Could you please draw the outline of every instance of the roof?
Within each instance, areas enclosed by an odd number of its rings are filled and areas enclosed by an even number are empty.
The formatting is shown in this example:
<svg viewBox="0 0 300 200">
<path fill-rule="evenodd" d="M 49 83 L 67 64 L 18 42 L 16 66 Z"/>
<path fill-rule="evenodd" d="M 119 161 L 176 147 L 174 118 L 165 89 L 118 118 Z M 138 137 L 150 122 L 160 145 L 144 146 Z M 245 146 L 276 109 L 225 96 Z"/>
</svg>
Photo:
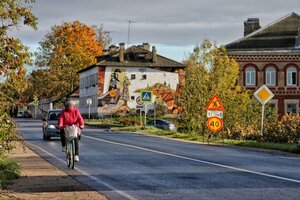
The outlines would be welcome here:
<svg viewBox="0 0 300 200">
<path fill-rule="evenodd" d="M 157 54 L 157 62 L 153 62 L 152 60 L 153 54 L 152 52 L 142 47 L 134 45 L 124 50 L 124 61 L 122 62 L 119 61 L 119 51 L 116 52 L 110 55 L 106 55 L 97 57 L 99 61 L 99 62 L 86 68 L 82 70 L 78 71 L 78 73 L 80 73 L 95 67 L 98 66 L 104 66 L 125 67 L 148 67 L 153 68 L 151 67 L 172 68 L 184 68 L 185 66 L 181 63 Z"/>
<path fill-rule="evenodd" d="M 75 89 L 68 94 L 67 93 L 67 98 L 74 97 L 72 98 L 76 97 L 79 97 L 80 96 L 79 93 L 79 87 L 76 87 Z"/>
<path fill-rule="evenodd" d="M 228 51 L 266 51 L 264 52 L 273 51 L 288 50 L 294 52 L 300 52 L 300 16 L 293 12 L 266 26 L 259 29 L 248 35 L 225 46 Z"/>
</svg>

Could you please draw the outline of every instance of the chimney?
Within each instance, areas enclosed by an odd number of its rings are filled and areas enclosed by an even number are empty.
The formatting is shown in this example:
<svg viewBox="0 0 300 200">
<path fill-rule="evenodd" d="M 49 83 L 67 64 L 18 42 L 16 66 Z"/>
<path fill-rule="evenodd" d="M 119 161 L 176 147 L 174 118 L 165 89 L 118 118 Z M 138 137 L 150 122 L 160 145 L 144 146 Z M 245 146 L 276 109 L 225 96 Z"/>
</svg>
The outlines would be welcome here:
<svg viewBox="0 0 300 200">
<path fill-rule="evenodd" d="M 246 36 L 257 30 L 261 28 L 260 24 L 259 23 L 259 18 L 248 18 L 247 21 L 244 22 L 244 36 Z"/>
<path fill-rule="evenodd" d="M 143 43 L 142 45 L 145 50 L 150 51 L 150 47 L 149 43 Z"/>
<path fill-rule="evenodd" d="M 157 54 L 155 46 L 152 46 L 152 61 L 153 63 L 157 63 Z"/>
<path fill-rule="evenodd" d="M 109 46 L 109 54 L 113 54 L 117 52 L 118 48 L 118 47 L 114 45 L 110 45 L 112 46 Z"/>
<path fill-rule="evenodd" d="M 119 46 L 120 46 L 119 53 L 119 60 L 120 62 L 124 62 L 124 51 L 125 43 L 120 43 Z"/>
</svg>

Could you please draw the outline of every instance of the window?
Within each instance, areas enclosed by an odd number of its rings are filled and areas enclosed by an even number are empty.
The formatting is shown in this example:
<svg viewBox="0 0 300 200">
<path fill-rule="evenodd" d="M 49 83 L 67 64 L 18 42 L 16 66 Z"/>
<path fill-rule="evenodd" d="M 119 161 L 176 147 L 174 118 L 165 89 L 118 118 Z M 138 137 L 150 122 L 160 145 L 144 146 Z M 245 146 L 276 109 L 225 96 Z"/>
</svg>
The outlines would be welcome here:
<svg viewBox="0 0 300 200">
<path fill-rule="evenodd" d="M 286 83 L 287 81 L 287 86 L 293 86 L 297 85 L 297 71 L 295 67 L 290 67 L 287 69 L 286 76 L 287 78 Z"/>
<path fill-rule="evenodd" d="M 245 80 L 246 86 L 255 86 L 256 84 L 256 71 L 254 67 L 247 67 L 246 70 L 246 82 Z"/>
<path fill-rule="evenodd" d="M 289 103 L 287 104 L 287 108 L 286 112 L 290 114 L 290 113 L 293 114 L 297 114 L 297 104 L 293 103 Z"/>
<path fill-rule="evenodd" d="M 145 75 L 142 75 L 142 80 L 146 80 L 147 79 L 147 75 L 143 74 Z"/>
<path fill-rule="evenodd" d="M 266 85 L 276 86 L 274 85 L 276 85 L 276 71 L 274 67 L 267 67 L 266 72 Z"/>
<path fill-rule="evenodd" d="M 131 100 L 135 100 L 135 96 L 131 96 Z"/>
<path fill-rule="evenodd" d="M 136 79 L 136 75 L 135 74 L 131 74 L 131 80 L 132 80 Z"/>
</svg>

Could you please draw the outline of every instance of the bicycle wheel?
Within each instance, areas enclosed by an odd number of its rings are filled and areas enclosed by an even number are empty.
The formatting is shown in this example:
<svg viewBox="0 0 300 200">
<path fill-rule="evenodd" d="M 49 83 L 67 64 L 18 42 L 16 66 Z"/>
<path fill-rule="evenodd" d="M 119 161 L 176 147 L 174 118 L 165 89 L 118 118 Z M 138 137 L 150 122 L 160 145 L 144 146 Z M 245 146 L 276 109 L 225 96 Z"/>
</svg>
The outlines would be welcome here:
<svg viewBox="0 0 300 200">
<path fill-rule="evenodd" d="M 75 161 L 74 162 L 75 152 L 75 141 L 73 138 L 70 143 L 71 147 L 70 150 L 71 148 L 70 155 L 70 159 L 71 157 L 70 162 L 70 168 L 73 169 L 74 169 L 74 165 Z"/>
<path fill-rule="evenodd" d="M 71 153 L 70 155 L 71 151 L 70 142 L 68 141 L 66 145 L 67 145 L 66 148 L 66 157 L 67 165 L 70 169 L 71 163 Z"/>
</svg>

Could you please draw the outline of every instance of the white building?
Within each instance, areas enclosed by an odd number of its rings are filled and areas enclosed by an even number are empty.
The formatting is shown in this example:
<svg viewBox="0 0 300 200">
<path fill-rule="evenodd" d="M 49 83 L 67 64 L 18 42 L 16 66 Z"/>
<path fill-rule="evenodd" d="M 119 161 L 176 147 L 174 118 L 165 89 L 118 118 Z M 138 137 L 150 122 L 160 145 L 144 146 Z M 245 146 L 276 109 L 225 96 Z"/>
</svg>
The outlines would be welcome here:
<svg viewBox="0 0 300 200">
<path fill-rule="evenodd" d="M 152 90 L 156 97 L 160 98 L 165 104 L 169 112 L 174 112 L 177 107 L 175 103 L 175 99 L 177 95 L 179 86 L 183 80 L 184 74 L 184 65 L 180 63 L 156 54 L 156 50 L 154 46 L 151 53 L 149 50 L 150 46 L 147 42 L 140 46 L 132 46 L 125 50 L 122 42 L 119 47 L 112 46 L 107 54 L 97 58 L 98 63 L 78 72 L 80 75 L 80 101 L 79 105 L 80 111 L 84 114 L 88 113 L 87 99 L 92 99 L 92 104 L 90 108 L 92 114 L 103 114 L 115 112 L 130 112 L 130 110 L 135 109 L 139 102 L 140 91 L 144 89 Z"/>
</svg>

